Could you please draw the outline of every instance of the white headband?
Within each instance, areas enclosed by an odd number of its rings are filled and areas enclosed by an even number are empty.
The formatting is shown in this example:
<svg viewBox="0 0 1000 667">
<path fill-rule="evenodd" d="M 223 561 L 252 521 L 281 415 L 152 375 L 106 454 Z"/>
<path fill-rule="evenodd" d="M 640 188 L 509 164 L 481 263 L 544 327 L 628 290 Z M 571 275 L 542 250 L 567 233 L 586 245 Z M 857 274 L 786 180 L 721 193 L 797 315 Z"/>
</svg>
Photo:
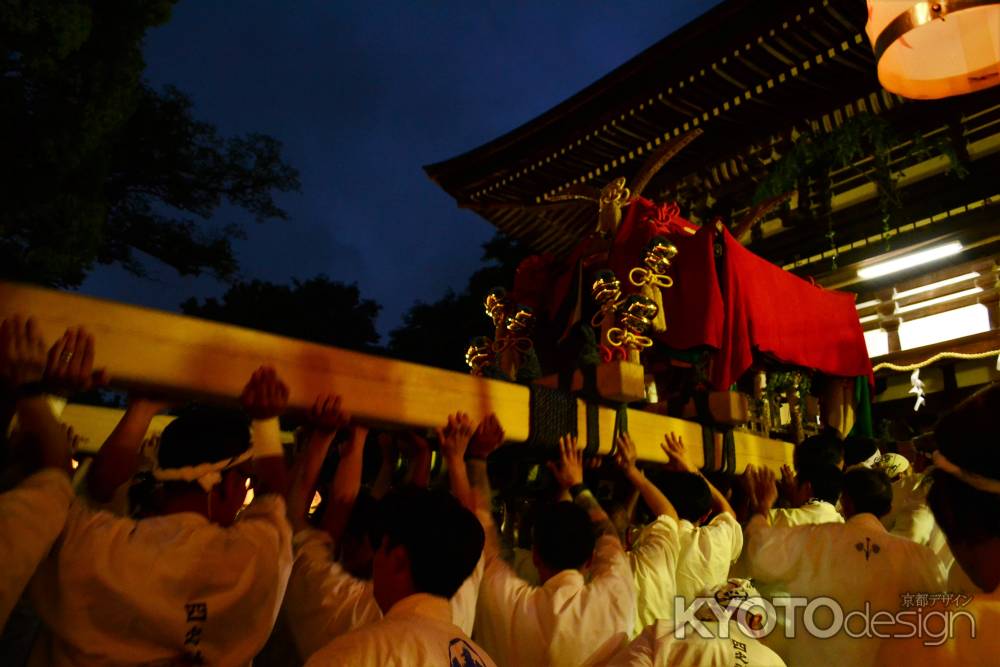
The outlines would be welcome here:
<svg viewBox="0 0 1000 667">
<path fill-rule="evenodd" d="M 197 481 L 207 493 L 221 482 L 223 472 L 252 458 L 253 450 L 247 450 L 241 454 L 222 461 L 211 463 L 205 463 L 193 466 L 187 466 L 176 468 L 154 468 L 152 477 L 161 481 L 181 481 L 190 482 Z"/>
<path fill-rule="evenodd" d="M 936 450 L 933 454 L 933 461 L 937 468 L 961 481 L 967 485 L 975 489 L 989 494 L 1000 495 L 1000 480 L 987 477 L 979 474 L 966 471 L 950 461 L 941 452 Z"/>
</svg>

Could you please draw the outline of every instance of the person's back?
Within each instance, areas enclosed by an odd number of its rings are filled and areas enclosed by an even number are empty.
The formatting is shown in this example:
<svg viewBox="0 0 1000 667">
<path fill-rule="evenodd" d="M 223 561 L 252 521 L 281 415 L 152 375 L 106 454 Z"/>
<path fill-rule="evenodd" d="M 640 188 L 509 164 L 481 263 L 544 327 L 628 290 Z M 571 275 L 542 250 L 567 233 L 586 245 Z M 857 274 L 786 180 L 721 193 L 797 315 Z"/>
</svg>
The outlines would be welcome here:
<svg viewBox="0 0 1000 667">
<path fill-rule="evenodd" d="M 627 646 L 606 663 L 606 667 L 728 667 L 736 665 L 744 667 L 785 667 L 785 662 L 772 650 L 753 637 L 741 631 L 735 621 L 729 623 L 729 633 L 722 633 L 720 623 L 705 623 L 707 632 L 716 635 L 707 637 L 690 628 L 681 631 L 680 637 L 673 621 L 662 620 L 649 625 Z"/>
<path fill-rule="evenodd" d="M 703 590 L 727 581 L 731 565 L 739 558 L 743 545 L 742 530 L 734 516 L 728 512 L 720 512 L 711 521 L 705 522 L 714 508 L 711 488 L 703 477 L 693 472 L 671 471 L 657 477 L 657 484 L 676 509 L 679 517 L 678 526 L 679 555 L 677 559 L 676 582 L 676 594 L 688 604 Z"/>
<path fill-rule="evenodd" d="M 612 522 L 583 482 L 583 450 L 576 447 L 576 438 L 568 436 L 560 440 L 560 459 L 550 466 L 560 486 L 574 497 L 574 501 L 539 507 L 535 518 L 533 556 L 542 584 L 534 587 L 518 577 L 510 566 L 500 558 L 495 528 L 481 501 L 480 514 L 490 535 L 485 552 L 486 568 L 481 586 L 475 636 L 502 667 L 541 665 L 573 667 L 605 661 L 625 644 L 636 620 L 636 591 L 628 560 Z M 484 499 L 489 497 L 485 464 L 470 460 L 470 477 Z M 590 581 L 586 582 L 582 570 L 589 567 Z"/>
<path fill-rule="evenodd" d="M 943 574 L 933 553 L 927 548 L 906 539 L 888 534 L 878 518 L 890 508 L 891 492 L 888 480 L 874 470 L 860 469 L 845 474 L 842 503 L 849 518 L 844 524 L 828 524 L 793 527 L 770 527 L 761 515 L 754 517 L 746 528 L 751 576 L 762 583 L 778 583 L 790 596 L 805 598 L 812 602 L 819 598 L 830 598 L 830 604 L 837 604 L 845 616 L 851 612 L 870 610 L 869 615 L 882 611 L 893 613 L 900 609 L 903 593 L 925 592 L 932 593 L 943 591 Z M 794 622 L 785 618 L 786 629 L 795 633 L 784 648 L 789 664 L 848 664 L 860 667 L 871 664 L 878 648 L 876 639 L 851 638 L 848 631 L 858 634 L 860 628 L 850 625 L 826 640 L 813 636 L 804 621 L 811 619 L 819 629 L 829 628 L 835 620 L 826 603 L 818 603 L 814 610 L 804 615 L 802 606 L 796 609 Z"/>
<path fill-rule="evenodd" d="M 484 532 L 475 516 L 446 493 L 415 489 L 390 495 L 383 500 L 380 545 L 373 563 L 373 593 L 384 617 L 334 640 L 318 651 L 306 663 L 310 666 L 335 665 L 379 665 L 493 667 L 494 661 L 453 622 L 449 601 L 476 567 L 484 544 Z"/>
<path fill-rule="evenodd" d="M 161 515 L 137 521 L 90 509 L 80 498 L 71 505 L 66 525 L 49 560 L 41 567 L 30 589 L 31 599 L 48 630 L 38 649 L 48 664 L 127 664 L 173 660 L 200 660 L 216 664 L 248 664 L 269 638 L 291 566 L 291 533 L 282 496 L 265 493 L 281 490 L 264 482 L 268 464 L 284 465 L 280 457 L 269 452 L 255 462 L 259 497 L 236 517 L 245 498 L 251 457 L 265 441 L 280 448 L 277 419 L 255 423 L 255 448 L 250 450 L 249 421 L 241 415 L 199 410 L 177 418 L 163 433 L 157 473 L 163 485 Z"/>
<path fill-rule="evenodd" d="M 31 597 L 52 634 L 51 664 L 129 664 L 140 658 L 145 661 L 200 655 L 209 663 L 248 664 L 270 633 L 291 565 L 290 532 L 284 524 L 284 502 L 278 497 L 256 499 L 231 527 L 219 526 L 196 514 L 178 514 L 137 521 L 116 517 L 106 512 L 90 512 L 75 501 L 54 558 L 42 567 L 54 569 L 50 576 L 37 578 Z"/>
<path fill-rule="evenodd" d="M 517 577 L 508 564 L 498 557 L 489 558 L 481 587 L 476 636 L 499 664 L 508 667 L 531 664 L 562 665 L 579 665 L 596 656 L 608 656 L 624 642 L 634 623 L 635 603 L 632 576 L 624 550 L 616 536 L 603 535 L 594 542 L 590 520 L 582 509 L 568 502 L 540 509 L 534 532 L 543 543 L 536 542 L 536 560 L 544 583 L 535 587 Z M 591 558 L 590 581 L 586 581 L 581 569 Z"/>
</svg>

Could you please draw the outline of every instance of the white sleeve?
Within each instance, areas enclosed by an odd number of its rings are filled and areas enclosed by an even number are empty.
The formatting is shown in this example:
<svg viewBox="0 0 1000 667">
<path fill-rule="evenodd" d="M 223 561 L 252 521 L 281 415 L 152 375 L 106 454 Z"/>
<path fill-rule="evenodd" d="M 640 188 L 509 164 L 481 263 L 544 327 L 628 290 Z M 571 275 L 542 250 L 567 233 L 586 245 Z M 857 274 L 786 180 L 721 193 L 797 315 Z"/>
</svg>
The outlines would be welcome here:
<svg viewBox="0 0 1000 667">
<path fill-rule="evenodd" d="M 623 629 L 627 635 L 631 635 L 634 629 L 637 614 L 636 607 L 636 588 L 628 558 L 617 536 L 603 535 L 597 541 L 594 551 L 591 569 L 592 578 L 587 587 L 593 590 L 601 590 L 607 597 L 608 608 L 616 608 L 623 616 Z"/>
<path fill-rule="evenodd" d="M 743 548 L 743 539 L 742 528 L 735 518 L 727 512 L 723 512 L 715 517 L 703 530 L 707 530 L 717 538 L 712 543 L 726 545 L 730 563 L 737 561 Z"/>
<path fill-rule="evenodd" d="M 906 538 L 919 544 L 927 545 L 935 525 L 934 517 L 929 507 L 924 503 L 903 508 L 896 516 L 894 525 L 890 532 L 894 535 Z"/>
<path fill-rule="evenodd" d="M 606 663 L 606 667 L 654 667 L 656 655 L 656 643 L 657 623 L 646 627 L 634 640 L 619 651 L 610 661 Z"/>
<path fill-rule="evenodd" d="M 472 636 L 475 619 L 480 586 L 485 571 L 485 558 L 482 554 L 471 575 L 465 580 L 460 588 L 450 600 L 453 623 L 459 627 L 467 636 Z"/>
<path fill-rule="evenodd" d="M 788 577 L 795 572 L 802 554 L 804 543 L 808 542 L 813 526 L 785 527 L 775 527 L 768 525 L 767 519 L 760 515 L 754 515 L 745 528 L 746 545 L 750 576 L 766 583 L 787 581 Z"/>
<path fill-rule="evenodd" d="M 489 558 L 487 555 L 478 597 L 476 623 L 476 640 L 487 647 L 506 646 L 511 639 L 510 634 L 513 621 L 513 612 L 521 599 L 530 596 L 535 588 L 517 576 L 508 563 L 499 557 Z"/>
<path fill-rule="evenodd" d="M 655 563 L 658 569 L 668 572 L 676 571 L 680 548 L 677 521 L 669 516 L 661 515 L 644 530 L 639 541 L 632 546 L 633 562 Z"/>
<path fill-rule="evenodd" d="M 381 613 L 373 597 L 371 585 L 350 575 L 332 557 L 332 539 L 326 531 L 307 529 L 297 533 L 293 539 L 295 558 L 284 601 L 284 612 L 303 661 L 335 638 L 381 618 Z"/>
<path fill-rule="evenodd" d="M 48 552 L 63 528 L 73 494 L 68 475 L 64 471 L 47 468 L 28 477 L 13 489 L 0 495 L 0 561 L 3 565 L 0 576 L 0 629 L 4 626 L 10 613 L 39 564 Z"/>
</svg>

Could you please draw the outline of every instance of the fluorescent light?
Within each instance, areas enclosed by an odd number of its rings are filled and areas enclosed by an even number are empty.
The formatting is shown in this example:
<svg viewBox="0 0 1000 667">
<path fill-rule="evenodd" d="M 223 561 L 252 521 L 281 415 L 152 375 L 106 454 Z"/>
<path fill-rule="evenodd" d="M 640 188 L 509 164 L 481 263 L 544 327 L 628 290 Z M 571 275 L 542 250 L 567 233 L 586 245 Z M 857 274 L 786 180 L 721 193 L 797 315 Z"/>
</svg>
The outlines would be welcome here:
<svg viewBox="0 0 1000 667">
<path fill-rule="evenodd" d="M 982 292 L 983 288 L 975 287 L 969 289 L 908 305 L 897 309 L 895 313 L 900 314 L 951 301 Z"/>
<path fill-rule="evenodd" d="M 958 276 L 915 288 L 901 292 L 895 294 L 894 299 L 898 300 L 913 295 L 973 279 L 981 275 L 977 272 L 972 272 Z"/>
<path fill-rule="evenodd" d="M 989 309 L 980 303 L 969 306 L 910 321 L 903 321 L 900 325 L 898 332 L 902 351 L 947 341 L 983 332 L 990 331 Z"/>
<path fill-rule="evenodd" d="M 857 274 L 860 279 L 867 280 L 884 276 L 957 254 L 963 250 L 961 243 L 954 242 L 933 248 L 908 254 L 901 257 L 857 270 Z"/>
</svg>

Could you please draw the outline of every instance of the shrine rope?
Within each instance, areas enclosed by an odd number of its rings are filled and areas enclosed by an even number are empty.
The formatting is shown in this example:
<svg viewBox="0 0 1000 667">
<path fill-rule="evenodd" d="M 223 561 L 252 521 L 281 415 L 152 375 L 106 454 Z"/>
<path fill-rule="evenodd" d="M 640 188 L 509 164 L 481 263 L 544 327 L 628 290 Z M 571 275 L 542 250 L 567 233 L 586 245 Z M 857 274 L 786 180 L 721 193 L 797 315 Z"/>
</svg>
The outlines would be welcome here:
<svg viewBox="0 0 1000 667">
<path fill-rule="evenodd" d="M 921 362 L 908 365 L 899 365 L 886 362 L 878 364 L 872 369 L 873 373 L 885 369 L 901 372 L 911 371 L 923 368 L 936 362 L 942 359 L 972 360 L 993 357 L 1000 355 L 1000 349 L 991 350 L 991 351 L 975 354 L 953 352 L 941 352 Z"/>
</svg>

